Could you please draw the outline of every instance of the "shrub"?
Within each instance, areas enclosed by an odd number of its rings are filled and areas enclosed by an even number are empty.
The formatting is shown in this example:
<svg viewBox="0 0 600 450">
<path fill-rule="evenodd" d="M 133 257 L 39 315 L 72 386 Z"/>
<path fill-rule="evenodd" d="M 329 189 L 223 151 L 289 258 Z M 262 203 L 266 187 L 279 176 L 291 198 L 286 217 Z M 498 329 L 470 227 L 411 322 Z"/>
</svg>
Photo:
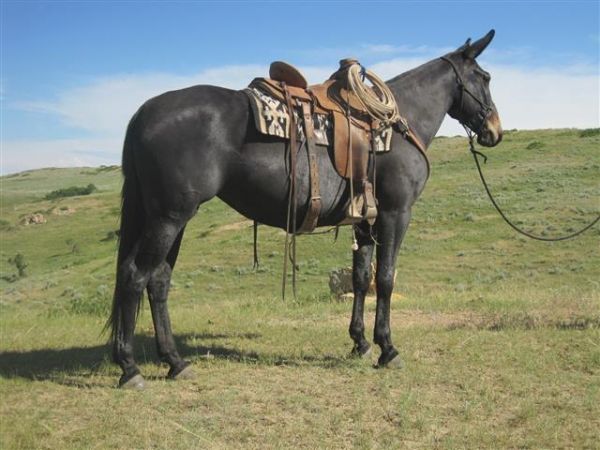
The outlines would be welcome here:
<svg viewBox="0 0 600 450">
<path fill-rule="evenodd" d="M 539 149 L 545 147 L 545 144 L 542 142 L 538 141 L 534 141 L 532 142 L 526 146 L 526 149 L 530 150 Z"/>
<path fill-rule="evenodd" d="M 91 183 L 85 187 L 81 187 L 73 186 L 53 191 L 45 195 L 45 200 L 53 200 L 59 198 L 84 195 L 88 195 L 97 190 L 96 186 Z"/>
<path fill-rule="evenodd" d="M 99 167 L 95 169 L 96 173 L 106 172 L 115 171 L 120 169 L 120 166 L 116 165 L 111 165 L 105 166 L 107 165 L 102 165 Z"/>
<path fill-rule="evenodd" d="M 600 135 L 600 128 L 592 128 L 588 129 L 585 129 L 580 132 L 579 135 L 581 138 L 592 137 Z"/>
<path fill-rule="evenodd" d="M 96 287 L 95 293 L 86 293 L 71 286 L 67 286 L 60 296 L 66 299 L 66 302 L 55 302 L 48 312 L 50 317 L 63 316 L 65 313 L 75 315 L 88 315 L 102 317 L 106 317 L 109 313 L 112 302 L 111 300 L 112 296 L 109 286 L 102 284 Z"/>
<path fill-rule="evenodd" d="M 76 255 L 81 253 L 81 251 L 80 247 L 78 243 L 72 239 L 68 238 L 65 242 L 69 248 L 70 249 L 70 253 Z"/>
<path fill-rule="evenodd" d="M 107 232 L 105 237 L 100 241 L 104 242 L 108 242 L 117 240 L 119 235 L 119 230 L 112 230 Z"/>
<path fill-rule="evenodd" d="M 17 270 L 17 274 L 7 276 L 2 277 L 9 282 L 13 282 L 19 279 L 27 276 L 26 269 L 28 265 L 23 254 L 17 253 L 15 256 L 8 259 L 8 263 L 15 266 Z"/>
<path fill-rule="evenodd" d="M 106 317 L 110 313 L 111 297 L 111 291 L 107 285 L 102 284 L 97 287 L 96 292 L 92 295 L 85 296 L 77 291 L 73 291 L 69 296 L 68 311 L 73 314 L 78 315 L 89 315 L 102 317 Z"/>
</svg>

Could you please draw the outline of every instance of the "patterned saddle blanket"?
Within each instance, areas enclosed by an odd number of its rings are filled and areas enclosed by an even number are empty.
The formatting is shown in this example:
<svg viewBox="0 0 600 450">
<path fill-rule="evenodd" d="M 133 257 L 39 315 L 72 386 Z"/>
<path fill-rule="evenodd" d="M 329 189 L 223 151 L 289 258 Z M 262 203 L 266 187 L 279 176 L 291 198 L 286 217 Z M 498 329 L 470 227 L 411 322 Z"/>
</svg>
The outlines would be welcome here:
<svg viewBox="0 0 600 450">
<path fill-rule="evenodd" d="M 252 109 L 256 128 L 260 133 L 285 139 L 290 139 L 290 120 L 288 107 L 286 103 L 274 97 L 256 81 L 262 79 L 257 79 L 243 91 L 248 95 Z M 315 139 L 315 144 L 323 146 L 332 146 L 334 141 L 334 125 L 332 115 L 328 113 L 322 113 L 314 112 L 313 117 L 313 123 Z M 392 130 L 390 126 L 374 130 L 374 148 L 376 152 L 386 152 L 390 150 L 391 146 Z M 297 135 L 300 140 L 305 140 L 301 117 L 301 112 L 298 108 L 293 111 L 297 130 Z"/>
</svg>

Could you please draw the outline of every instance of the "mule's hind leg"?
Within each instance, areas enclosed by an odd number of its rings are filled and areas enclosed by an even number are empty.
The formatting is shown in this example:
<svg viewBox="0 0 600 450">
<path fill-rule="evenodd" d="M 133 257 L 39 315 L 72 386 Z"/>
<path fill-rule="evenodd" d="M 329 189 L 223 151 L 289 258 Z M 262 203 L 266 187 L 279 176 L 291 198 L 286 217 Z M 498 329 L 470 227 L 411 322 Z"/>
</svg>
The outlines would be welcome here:
<svg viewBox="0 0 600 450">
<path fill-rule="evenodd" d="M 351 356 L 364 357 L 370 354 L 371 347 L 364 335 L 364 302 L 369 286 L 371 275 L 371 263 L 374 246 L 374 242 L 371 236 L 368 224 L 361 224 L 357 229 L 357 242 L 360 248 L 353 253 L 353 266 L 352 277 L 354 297 L 351 324 L 350 322 L 349 333 L 354 342 L 354 346 L 351 353 Z"/>
<path fill-rule="evenodd" d="M 140 240 L 136 245 L 134 251 L 123 261 L 118 270 L 116 292 L 116 299 L 118 319 L 118 325 L 114 335 L 113 350 L 114 361 L 119 364 L 123 372 L 118 386 L 138 388 L 143 387 L 143 380 L 134 359 L 133 341 L 137 311 L 142 294 L 154 272 L 160 270 L 180 231 L 183 227 L 183 223 L 169 219 L 156 219 L 147 224 Z"/>
<path fill-rule="evenodd" d="M 153 273 L 148 283 L 147 289 L 151 308 L 156 340 L 157 351 L 161 360 L 170 366 L 168 377 L 173 379 L 190 377 L 192 373 L 188 363 L 182 359 L 177 350 L 171 327 L 170 319 L 167 304 L 170 282 L 173 270 L 183 235 L 183 228 L 179 233 L 165 261 Z"/>
</svg>

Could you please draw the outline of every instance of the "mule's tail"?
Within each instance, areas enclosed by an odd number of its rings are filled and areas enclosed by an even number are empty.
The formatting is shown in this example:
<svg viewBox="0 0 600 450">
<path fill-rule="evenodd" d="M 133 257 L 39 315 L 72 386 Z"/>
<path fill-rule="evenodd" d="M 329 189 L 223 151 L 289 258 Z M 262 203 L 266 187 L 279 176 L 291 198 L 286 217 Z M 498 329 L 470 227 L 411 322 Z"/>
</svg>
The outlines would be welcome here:
<svg viewBox="0 0 600 450">
<path fill-rule="evenodd" d="M 132 128 L 135 119 L 135 115 L 129 125 L 124 143 L 122 161 L 122 171 L 124 178 L 121 199 L 121 210 L 119 240 L 116 274 L 116 280 L 111 313 L 104 330 L 110 329 L 112 342 L 114 343 L 118 337 L 122 315 L 123 299 L 119 292 L 121 286 L 124 280 L 121 280 L 122 266 L 127 258 L 133 255 L 136 246 L 141 236 L 144 223 L 145 213 L 134 162 L 134 149 Z M 139 312 L 140 299 L 137 300 Z"/>
</svg>

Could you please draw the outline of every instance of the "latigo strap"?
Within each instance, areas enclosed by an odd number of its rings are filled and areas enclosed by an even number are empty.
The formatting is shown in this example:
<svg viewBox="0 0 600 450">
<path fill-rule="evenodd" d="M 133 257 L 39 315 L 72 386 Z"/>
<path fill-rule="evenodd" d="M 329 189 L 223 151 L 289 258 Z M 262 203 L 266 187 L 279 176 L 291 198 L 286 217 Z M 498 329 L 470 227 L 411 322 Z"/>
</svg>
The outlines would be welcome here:
<svg viewBox="0 0 600 450">
<path fill-rule="evenodd" d="M 317 156 L 314 139 L 314 133 L 311 117 L 311 105 L 306 102 L 301 102 L 303 115 L 306 140 L 306 145 L 309 163 L 310 191 L 310 199 L 308 205 L 308 210 L 299 231 L 301 233 L 311 232 L 316 228 L 318 219 L 322 204 L 319 188 L 319 176 Z"/>
</svg>

